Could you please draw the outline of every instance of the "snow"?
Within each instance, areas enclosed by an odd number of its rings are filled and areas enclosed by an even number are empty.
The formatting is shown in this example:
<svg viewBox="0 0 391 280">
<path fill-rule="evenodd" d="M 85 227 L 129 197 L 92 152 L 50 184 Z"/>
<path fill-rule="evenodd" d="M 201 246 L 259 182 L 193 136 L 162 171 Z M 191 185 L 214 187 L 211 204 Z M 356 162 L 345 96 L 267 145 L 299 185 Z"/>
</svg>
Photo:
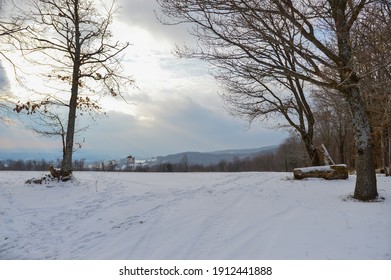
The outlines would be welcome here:
<svg viewBox="0 0 391 280">
<path fill-rule="evenodd" d="M 137 260 L 158 259 L 162 260 L 231 259 L 307 260 L 346 259 L 358 260 L 362 259 L 391 260 L 391 178 L 378 176 L 378 192 L 385 199 L 378 202 L 364 203 L 348 198 L 354 189 L 355 177 L 351 175 L 348 180 L 329 181 L 313 178 L 297 181 L 293 180 L 291 173 L 124 173 L 75 172 L 76 181 L 44 184 L 24 184 L 27 179 L 42 176 L 40 172 L 14 172 L 2 171 L 0 175 L 0 259 L 46 259 Z"/>
<path fill-rule="evenodd" d="M 302 172 L 332 172 L 333 170 L 330 165 L 327 165 L 323 166 L 314 166 L 298 168 L 295 168 L 295 170 L 300 170 Z M 338 164 L 333 166 L 342 167 L 347 167 L 347 165 L 343 164 Z"/>
</svg>

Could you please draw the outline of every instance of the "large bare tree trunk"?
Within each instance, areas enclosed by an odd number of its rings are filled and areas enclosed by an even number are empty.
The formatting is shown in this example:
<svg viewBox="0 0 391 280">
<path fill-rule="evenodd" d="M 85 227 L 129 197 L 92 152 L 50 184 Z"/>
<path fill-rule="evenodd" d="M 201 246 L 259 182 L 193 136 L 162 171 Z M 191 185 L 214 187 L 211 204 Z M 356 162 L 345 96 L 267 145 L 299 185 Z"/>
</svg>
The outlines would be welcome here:
<svg viewBox="0 0 391 280">
<path fill-rule="evenodd" d="M 373 156 L 371 135 L 369 122 L 359 90 L 357 87 L 352 87 L 347 90 L 346 95 L 352 115 L 357 149 L 357 161 L 356 166 L 357 176 L 354 197 L 357 199 L 365 201 L 374 199 L 378 196 L 376 179 L 375 166 Z"/>
<path fill-rule="evenodd" d="M 362 8 L 365 4 L 365 1 L 361 0 L 350 19 L 348 13 L 348 1 L 329 0 L 332 16 L 334 19 L 337 39 L 338 51 L 338 55 L 339 59 L 336 61 L 340 78 L 339 90 L 345 97 L 348 103 L 352 118 L 355 135 L 357 151 L 357 159 L 356 168 L 357 176 L 354 197 L 360 200 L 365 201 L 377 198 L 378 194 L 374 160 L 372 148 L 372 140 L 369 120 L 358 85 L 359 79 L 354 69 L 352 49 L 350 33 L 353 24 Z"/>
</svg>

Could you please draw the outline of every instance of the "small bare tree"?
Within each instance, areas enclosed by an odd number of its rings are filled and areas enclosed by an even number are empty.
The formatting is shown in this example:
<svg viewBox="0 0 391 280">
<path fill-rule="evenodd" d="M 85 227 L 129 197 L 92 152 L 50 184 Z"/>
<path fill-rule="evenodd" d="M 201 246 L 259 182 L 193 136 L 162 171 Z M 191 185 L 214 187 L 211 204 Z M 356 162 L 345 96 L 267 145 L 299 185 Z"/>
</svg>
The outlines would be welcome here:
<svg viewBox="0 0 391 280">
<path fill-rule="evenodd" d="M 122 87 L 133 83 L 132 78 L 123 74 L 121 66 L 121 55 L 130 43 L 122 43 L 112 40 L 112 34 L 110 28 L 116 9 L 115 1 L 100 1 L 82 0 L 66 0 L 62 1 L 48 0 L 27 1 L 29 9 L 21 15 L 26 24 L 26 31 L 21 34 L 18 46 L 26 59 L 34 65 L 47 66 L 48 71 L 43 73 L 43 79 L 52 83 L 51 91 L 41 100 L 20 104 L 16 108 L 17 112 L 25 109 L 31 112 L 54 105 L 68 107 L 64 154 L 61 168 L 63 172 L 72 171 L 72 157 L 74 145 L 75 123 L 77 111 L 87 110 L 85 111 L 100 110 L 100 106 L 94 98 L 99 98 L 103 95 L 110 95 L 114 97 L 123 97 Z"/>
</svg>

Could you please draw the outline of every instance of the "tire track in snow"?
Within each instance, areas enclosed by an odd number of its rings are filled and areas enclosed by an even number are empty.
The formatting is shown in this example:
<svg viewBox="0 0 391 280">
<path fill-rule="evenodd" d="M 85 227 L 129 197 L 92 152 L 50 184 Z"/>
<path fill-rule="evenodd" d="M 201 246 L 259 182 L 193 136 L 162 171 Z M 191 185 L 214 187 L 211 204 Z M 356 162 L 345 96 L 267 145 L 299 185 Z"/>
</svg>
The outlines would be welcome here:
<svg viewBox="0 0 391 280">
<path fill-rule="evenodd" d="M 219 179 L 218 183 L 214 184 L 209 187 L 202 186 L 195 189 L 174 192 L 175 196 L 164 206 L 167 212 L 162 218 L 164 220 L 157 223 L 156 227 L 160 226 L 164 228 L 164 223 L 172 224 L 174 219 L 179 219 L 178 226 L 178 230 L 181 226 L 181 222 L 183 227 L 188 227 L 187 231 L 193 231 L 188 235 L 195 237 L 187 241 L 181 247 L 181 252 L 166 256 L 169 258 L 181 256 L 183 258 L 204 258 L 212 253 L 216 256 L 218 248 L 222 248 L 228 245 L 236 226 L 244 216 L 230 215 L 244 203 L 243 201 L 246 195 L 250 195 L 255 188 L 259 189 L 259 183 L 249 186 L 248 184 L 240 185 L 234 183 L 243 180 L 243 177 L 248 177 L 248 174 L 229 174 L 228 178 L 222 181 Z M 205 210 L 202 205 L 198 208 L 192 208 L 187 214 L 190 220 L 194 214 L 190 211 L 197 211 L 204 210 L 205 215 L 201 221 L 196 220 L 192 223 L 175 214 L 176 207 L 182 203 L 186 203 L 191 204 L 191 200 L 198 201 L 203 200 L 206 208 Z M 263 184 L 274 178 L 263 178 Z M 211 245 L 207 247 L 202 245 L 206 243 Z M 204 248 L 201 252 L 198 248 Z"/>
<path fill-rule="evenodd" d="M 138 214 L 139 218 L 146 222 L 142 225 L 148 227 L 145 234 L 138 239 L 132 250 L 135 255 L 140 255 L 145 250 L 145 246 L 149 247 L 151 242 L 160 239 L 160 244 L 157 245 L 170 247 L 167 243 L 173 241 L 170 236 L 163 238 L 156 236 L 156 231 L 164 235 L 165 224 L 178 224 L 178 235 L 181 231 L 181 227 L 191 226 L 188 221 L 191 219 L 192 213 L 188 213 L 189 218 L 184 220 L 185 224 L 182 224 L 181 216 L 176 213 L 177 206 L 183 204 L 190 204 L 194 201 L 198 201 L 201 199 L 210 198 L 214 199 L 220 195 L 214 191 L 218 190 L 220 192 L 219 187 L 222 187 L 234 181 L 240 180 L 240 176 L 236 176 L 233 178 L 229 178 L 210 187 L 203 184 L 187 189 L 180 190 L 176 189 L 154 197 L 158 201 L 165 201 L 164 203 L 153 207 L 145 213 Z M 218 215 L 214 218 L 210 216 L 208 221 L 203 221 L 208 225 L 213 224 L 213 220 L 217 221 L 221 219 Z M 217 240 L 221 239 L 218 233 L 216 233 L 214 238 Z M 201 225 L 201 229 L 209 228 L 207 227 L 209 226 Z M 189 246 L 184 244 L 183 250 Z M 196 207 L 193 211 L 200 211 Z M 179 220 L 179 225 L 175 220 L 175 219 Z M 225 194 L 228 190 L 223 191 Z M 226 207 L 230 207 L 228 204 Z"/>
</svg>

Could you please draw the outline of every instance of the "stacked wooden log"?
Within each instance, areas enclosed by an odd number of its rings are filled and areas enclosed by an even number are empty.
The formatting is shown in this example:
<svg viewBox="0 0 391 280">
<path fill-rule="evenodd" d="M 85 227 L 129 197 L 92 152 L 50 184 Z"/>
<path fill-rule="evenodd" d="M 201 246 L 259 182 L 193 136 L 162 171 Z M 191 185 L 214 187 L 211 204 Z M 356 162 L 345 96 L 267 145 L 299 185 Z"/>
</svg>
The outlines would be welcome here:
<svg viewBox="0 0 391 280">
<path fill-rule="evenodd" d="M 318 150 L 321 158 L 325 165 L 323 166 L 316 166 L 299 168 L 295 168 L 293 171 L 295 179 L 314 178 L 322 178 L 327 180 L 342 179 L 347 179 L 349 175 L 348 174 L 347 166 L 344 164 L 336 164 L 331 157 L 324 144 L 322 144 Z"/>
<path fill-rule="evenodd" d="M 294 173 L 294 179 L 315 178 L 322 178 L 327 180 L 342 179 L 347 179 L 349 175 L 348 174 L 347 166 L 344 164 L 337 164 L 339 165 L 318 166 L 298 168 L 294 169 L 293 173 Z"/>
</svg>

